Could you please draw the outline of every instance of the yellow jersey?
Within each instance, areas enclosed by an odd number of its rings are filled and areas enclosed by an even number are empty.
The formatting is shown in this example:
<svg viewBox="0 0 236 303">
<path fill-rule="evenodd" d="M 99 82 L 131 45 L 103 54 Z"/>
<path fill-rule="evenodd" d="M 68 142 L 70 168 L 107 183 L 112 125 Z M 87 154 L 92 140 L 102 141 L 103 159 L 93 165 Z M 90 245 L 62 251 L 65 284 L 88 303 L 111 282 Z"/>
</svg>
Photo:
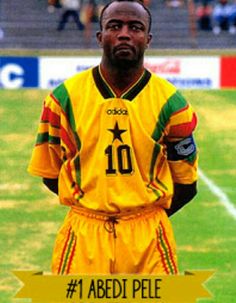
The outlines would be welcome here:
<svg viewBox="0 0 236 303">
<path fill-rule="evenodd" d="M 103 77 L 98 66 L 73 76 L 60 85 L 50 94 L 45 99 L 36 142 L 28 170 L 32 174 L 47 178 L 58 178 L 59 194 L 60 202 L 65 205 L 83 207 L 93 210 L 117 213 L 139 207 L 147 206 L 155 203 L 163 208 L 169 208 L 173 194 L 173 183 L 192 184 L 197 178 L 197 152 L 192 137 L 192 133 L 196 125 L 196 116 L 189 104 L 171 83 L 146 70 L 140 78 L 131 88 L 118 98 Z M 173 154 L 168 157 L 168 151 Z"/>
</svg>

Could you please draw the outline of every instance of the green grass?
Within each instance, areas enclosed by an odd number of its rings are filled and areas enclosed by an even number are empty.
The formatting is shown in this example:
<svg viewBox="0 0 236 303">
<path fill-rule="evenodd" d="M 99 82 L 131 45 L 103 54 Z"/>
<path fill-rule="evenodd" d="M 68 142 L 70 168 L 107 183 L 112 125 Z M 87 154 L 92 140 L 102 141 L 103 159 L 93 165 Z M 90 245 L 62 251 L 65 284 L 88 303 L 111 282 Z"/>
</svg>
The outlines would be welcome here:
<svg viewBox="0 0 236 303">
<path fill-rule="evenodd" d="M 218 303 L 227 302 L 235 302 L 236 292 L 235 288 L 236 278 L 236 245 L 235 247 L 236 237 L 235 233 L 236 227 L 236 220 L 228 214 L 224 207 L 219 203 L 218 198 L 213 195 L 209 191 L 209 189 L 200 179 L 199 184 L 199 193 L 195 200 L 182 211 L 173 218 L 173 223 L 178 244 L 180 264 L 183 270 L 190 267 L 193 269 L 212 269 L 216 271 L 214 276 L 207 285 L 215 297 L 213 300 L 202 300 L 199 302 L 213 302 Z M 236 108 L 235 104 L 236 96 L 236 91 L 217 91 L 212 90 L 210 91 L 183 91 L 186 98 L 192 103 L 198 114 L 199 125 L 196 132 L 196 136 L 199 148 L 200 159 L 199 164 L 204 173 L 219 187 L 227 194 L 227 195 L 236 208 L 236 166 L 234 162 L 236 147 L 235 135 L 236 127 Z"/>
<path fill-rule="evenodd" d="M 0 278 L 0 303 L 7 303 L 15 302 L 12 298 L 21 285 L 16 278 L 10 273 L 14 270 L 41 270 L 46 272 L 50 271 L 51 254 L 56 233 L 67 211 L 66 207 L 59 206 L 57 198 L 43 187 L 40 178 L 31 177 L 26 170 L 34 142 L 41 109 L 42 101 L 47 92 L 42 90 L 25 90 L 7 91 L 1 90 L 0 95 L 0 111 L 1 125 L 0 142 L 1 146 L 0 153 L 1 160 L 0 165 L 1 176 L 0 187 L 0 245 L 1 249 Z M 215 274 L 206 284 L 214 297 L 208 300 L 199 300 L 199 302 L 230 303 L 235 302 L 236 294 L 235 286 L 236 282 L 236 220 L 230 216 L 205 184 L 200 179 L 198 189 L 198 196 L 180 212 L 173 216 L 172 221 L 176 236 L 179 259 L 180 271 L 191 270 L 216 270 Z M 204 173 L 222 189 L 236 206 L 236 166 L 234 162 L 236 147 L 235 133 L 236 129 L 236 91 L 213 91 L 188 90 L 183 92 L 198 113 L 199 124 L 196 133 L 200 156 L 199 164 Z M 29 302 L 25 300 L 21 302 Z"/>
</svg>

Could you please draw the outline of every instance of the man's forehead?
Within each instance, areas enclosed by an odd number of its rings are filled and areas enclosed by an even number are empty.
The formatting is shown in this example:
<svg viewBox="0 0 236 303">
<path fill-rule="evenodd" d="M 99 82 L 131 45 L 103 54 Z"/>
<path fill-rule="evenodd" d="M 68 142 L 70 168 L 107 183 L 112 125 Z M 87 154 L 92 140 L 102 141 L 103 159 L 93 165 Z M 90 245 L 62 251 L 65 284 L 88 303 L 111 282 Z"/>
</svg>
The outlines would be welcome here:
<svg viewBox="0 0 236 303">
<path fill-rule="evenodd" d="M 111 18 L 128 17 L 133 17 L 133 18 L 146 21 L 148 18 L 147 12 L 144 10 L 142 6 L 137 3 L 117 2 L 115 2 L 108 7 L 104 13 L 103 17 L 103 21 L 104 21 Z"/>
</svg>

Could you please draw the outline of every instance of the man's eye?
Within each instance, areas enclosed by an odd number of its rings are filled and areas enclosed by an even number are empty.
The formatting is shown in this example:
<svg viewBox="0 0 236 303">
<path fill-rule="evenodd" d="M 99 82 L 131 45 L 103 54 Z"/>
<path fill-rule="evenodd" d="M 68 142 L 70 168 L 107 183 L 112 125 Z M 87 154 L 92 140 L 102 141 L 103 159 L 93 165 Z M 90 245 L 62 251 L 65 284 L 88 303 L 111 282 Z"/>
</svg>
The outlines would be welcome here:
<svg viewBox="0 0 236 303">
<path fill-rule="evenodd" d="M 141 31 L 142 30 L 142 26 L 138 25 L 132 25 L 131 28 L 132 30 L 137 31 Z"/>
<path fill-rule="evenodd" d="M 120 25 L 118 24 L 112 24 L 108 25 L 108 28 L 114 30 L 118 30 L 120 27 Z"/>
</svg>

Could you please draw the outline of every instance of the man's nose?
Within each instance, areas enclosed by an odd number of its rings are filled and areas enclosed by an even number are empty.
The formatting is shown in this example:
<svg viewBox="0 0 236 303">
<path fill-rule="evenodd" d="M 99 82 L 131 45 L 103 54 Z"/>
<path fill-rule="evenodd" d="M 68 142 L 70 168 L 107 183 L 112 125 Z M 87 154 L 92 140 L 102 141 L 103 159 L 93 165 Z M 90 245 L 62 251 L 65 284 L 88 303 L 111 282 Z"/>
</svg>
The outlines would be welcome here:
<svg viewBox="0 0 236 303">
<path fill-rule="evenodd" d="M 130 37 L 130 31 L 128 25 L 123 25 L 120 30 L 118 36 L 119 39 L 129 39 Z"/>
</svg>

